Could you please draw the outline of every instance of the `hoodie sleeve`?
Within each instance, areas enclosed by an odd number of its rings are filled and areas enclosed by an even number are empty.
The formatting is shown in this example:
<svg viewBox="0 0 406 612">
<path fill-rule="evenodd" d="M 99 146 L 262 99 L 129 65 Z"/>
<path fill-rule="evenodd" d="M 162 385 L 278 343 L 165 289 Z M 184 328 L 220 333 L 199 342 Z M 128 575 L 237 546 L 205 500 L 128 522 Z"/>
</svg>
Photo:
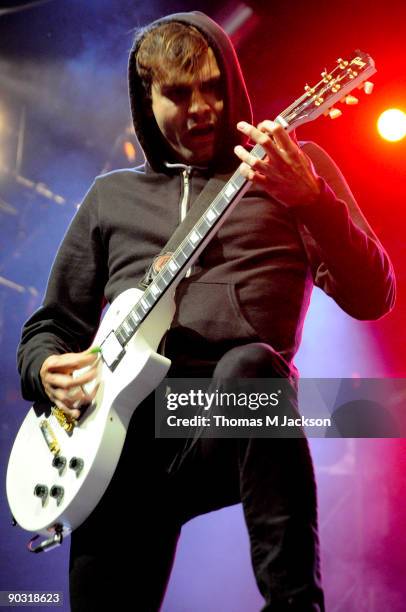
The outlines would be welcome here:
<svg viewBox="0 0 406 612">
<path fill-rule="evenodd" d="M 104 287 L 107 279 L 106 260 L 99 229 L 97 209 L 97 187 L 93 185 L 74 217 L 60 246 L 52 267 L 43 304 L 30 318 L 23 327 L 21 340 L 17 351 L 18 367 L 21 377 L 22 393 L 24 398 L 30 400 L 47 399 L 39 374 L 42 364 L 49 355 L 81 351 L 90 345 L 97 329 L 104 303 Z"/>
<path fill-rule="evenodd" d="M 312 161 L 321 183 L 321 196 L 316 202 L 306 206 L 294 207 L 305 248 L 310 262 L 315 285 L 321 288 L 339 304 L 349 315 L 362 320 L 378 319 L 389 311 L 393 307 L 395 299 L 395 277 L 389 257 L 360 210 L 344 178 L 336 165 L 323 149 L 314 143 L 308 142 L 301 147 Z"/>
</svg>

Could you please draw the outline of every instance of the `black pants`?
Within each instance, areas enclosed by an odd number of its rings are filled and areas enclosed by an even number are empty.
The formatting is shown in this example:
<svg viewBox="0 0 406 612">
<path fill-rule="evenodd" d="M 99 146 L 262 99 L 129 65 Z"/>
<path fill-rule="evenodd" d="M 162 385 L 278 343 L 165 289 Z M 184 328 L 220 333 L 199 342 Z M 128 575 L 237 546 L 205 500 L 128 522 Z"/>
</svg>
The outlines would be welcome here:
<svg viewBox="0 0 406 612">
<path fill-rule="evenodd" d="M 188 440 L 154 439 L 154 413 L 153 398 L 148 398 L 137 409 L 132 420 L 118 468 L 106 493 L 90 517 L 71 535 L 70 586 L 72 612 L 99 610 L 101 606 L 140 612 L 157 612 L 162 602 L 169 577 L 182 524 L 198 515 L 242 501 L 251 546 L 252 562 L 257 583 L 266 603 L 263 612 L 324 612 L 324 604 L 320 582 L 315 481 L 306 438 L 282 439 L 216 439 L 197 436 Z M 228 380 L 237 378 L 288 377 L 290 372 L 284 361 L 268 346 L 258 342 L 228 350 L 215 366 L 207 361 L 204 367 L 193 370 L 193 376 L 213 376 L 213 387 L 224 388 Z M 186 374 L 173 368 L 172 376 Z"/>
</svg>

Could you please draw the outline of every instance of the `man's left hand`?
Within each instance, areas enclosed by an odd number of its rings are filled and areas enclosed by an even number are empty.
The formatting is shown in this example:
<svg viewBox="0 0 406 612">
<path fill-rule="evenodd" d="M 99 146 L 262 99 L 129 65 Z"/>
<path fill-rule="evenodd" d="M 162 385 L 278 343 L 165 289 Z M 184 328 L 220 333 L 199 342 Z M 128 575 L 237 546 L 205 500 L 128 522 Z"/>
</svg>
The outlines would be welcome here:
<svg viewBox="0 0 406 612">
<path fill-rule="evenodd" d="M 320 194 L 320 187 L 317 174 L 316 174 L 310 161 L 288 134 L 282 126 L 274 122 L 267 120 L 258 124 L 257 128 L 245 122 L 239 122 L 237 128 L 250 138 L 253 142 L 262 146 L 266 152 L 266 157 L 262 160 L 258 159 L 241 146 L 235 147 L 235 153 L 243 162 L 240 166 L 240 172 L 246 178 L 261 186 L 273 197 L 284 204 L 293 206 L 309 204 L 317 200 Z"/>
</svg>

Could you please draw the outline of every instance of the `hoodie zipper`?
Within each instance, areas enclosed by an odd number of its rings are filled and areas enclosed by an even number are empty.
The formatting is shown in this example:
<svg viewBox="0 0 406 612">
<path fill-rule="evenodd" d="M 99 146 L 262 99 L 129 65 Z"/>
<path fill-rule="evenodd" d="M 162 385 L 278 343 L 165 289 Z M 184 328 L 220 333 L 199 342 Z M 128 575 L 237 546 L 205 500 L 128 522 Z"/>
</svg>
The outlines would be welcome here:
<svg viewBox="0 0 406 612">
<path fill-rule="evenodd" d="M 180 203 L 180 223 L 182 223 L 187 213 L 189 200 L 190 186 L 190 178 L 192 170 L 192 166 L 187 166 L 182 172 L 183 184 L 183 188 L 182 197 Z M 192 272 L 192 266 L 186 271 L 185 278 L 189 277 Z"/>
<path fill-rule="evenodd" d="M 188 205 L 189 201 L 190 187 L 190 178 L 193 168 L 190 166 L 183 166 L 182 175 L 182 195 L 179 206 L 179 210 L 180 224 L 183 221 L 187 213 Z M 160 344 L 159 349 L 160 354 L 165 356 L 167 336 L 166 332 Z M 185 278 L 191 276 L 193 265 L 186 271 Z M 176 164 L 169 164 L 169 162 L 166 166 L 175 168 L 180 166 Z M 170 387 L 167 387 L 167 391 L 170 391 Z"/>
<path fill-rule="evenodd" d="M 192 169 L 189 165 L 182 171 L 183 185 L 182 197 L 180 203 L 180 222 L 183 222 L 187 212 L 188 203 L 189 199 L 190 185 L 190 177 Z"/>
</svg>

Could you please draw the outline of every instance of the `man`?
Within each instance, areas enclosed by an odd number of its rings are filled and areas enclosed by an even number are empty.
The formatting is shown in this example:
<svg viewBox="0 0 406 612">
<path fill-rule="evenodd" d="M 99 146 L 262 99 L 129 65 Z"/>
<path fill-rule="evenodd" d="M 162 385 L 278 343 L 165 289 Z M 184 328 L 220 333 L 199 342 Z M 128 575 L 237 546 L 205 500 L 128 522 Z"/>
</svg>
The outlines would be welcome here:
<svg viewBox="0 0 406 612">
<path fill-rule="evenodd" d="M 320 148 L 310 142 L 299 147 L 280 126 L 267 120 L 253 127 L 249 100 L 235 53 L 227 36 L 212 20 L 200 13 L 182 13 L 156 21 L 137 35 L 129 60 L 130 99 L 136 132 L 147 159 L 145 166 L 98 177 L 75 216 L 56 257 L 43 306 L 25 325 L 18 354 L 24 396 L 28 399 L 47 399 L 71 416 L 79 416 L 81 407 L 92 399 L 80 387 L 95 376 L 94 355 L 88 353 L 104 305 L 126 289 L 135 286 L 155 259 L 152 272 L 160 266 L 158 257 L 172 233 L 211 177 L 227 175 L 241 162 L 240 172 L 255 183 L 210 243 L 188 277 L 177 287 L 177 313 L 161 349 L 172 361 L 170 375 L 212 377 L 217 389 L 233 378 L 283 377 L 292 381 L 296 375 L 292 360 L 297 350 L 313 283 L 324 289 L 353 317 L 368 319 L 381 317 L 393 305 L 394 283 L 390 261 L 356 205 L 337 168 Z M 321 612 L 324 608 L 319 568 L 315 482 L 306 440 L 214 440 L 198 437 L 185 441 L 153 439 L 153 404 L 150 397 L 136 409 L 117 471 L 103 499 L 86 522 L 72 534 L 70 573 L 72 610 L 91 610 L 107 604 L 145 611 L 158 610 L 164 594 L 181 525 L 195 516 L 242 500 L 257 582 L 269 611 Z M 252 157 L 247 146 L 248 139 L 262 144 L 268 156 L 262 162 Z M 92 366 L 87 373 L 73 380 L 72 372 L 86 365 Z"/>
</svg>

